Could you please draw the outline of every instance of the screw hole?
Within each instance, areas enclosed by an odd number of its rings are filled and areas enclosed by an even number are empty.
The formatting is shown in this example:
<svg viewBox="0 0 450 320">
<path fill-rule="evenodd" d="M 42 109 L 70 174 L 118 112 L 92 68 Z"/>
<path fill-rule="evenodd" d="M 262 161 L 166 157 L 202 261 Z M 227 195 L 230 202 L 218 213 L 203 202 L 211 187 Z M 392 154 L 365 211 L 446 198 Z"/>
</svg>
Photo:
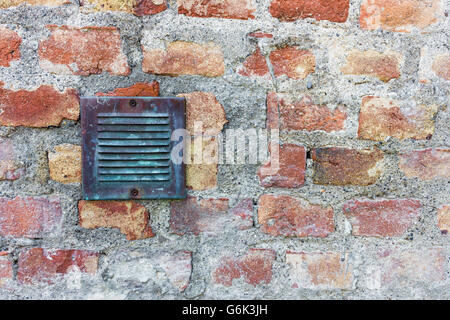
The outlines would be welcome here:
<svg viewBox="0 0 450 320">
<path fill-rule="evenodd" d="M 139 195 L 139 191 L 136 189 L 134 188 L 130 190 L 130 195 L 134 198 L 138 196 Z"/>
<path fill-rule="evenodd" d="M 137 103 L 136 100 L 130 100 L 129 105 L 132 107 L 136 107 Z"/>
</svg>

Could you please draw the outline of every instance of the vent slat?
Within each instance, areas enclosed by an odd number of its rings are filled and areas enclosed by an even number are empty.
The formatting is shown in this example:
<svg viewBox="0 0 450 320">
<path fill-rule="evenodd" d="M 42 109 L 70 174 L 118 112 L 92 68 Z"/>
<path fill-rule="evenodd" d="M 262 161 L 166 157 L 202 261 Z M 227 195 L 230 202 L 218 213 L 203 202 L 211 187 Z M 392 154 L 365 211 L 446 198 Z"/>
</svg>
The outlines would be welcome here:
<svg viewBox="0 0 450 320">
<path fill-rule="evenodd" d="M 99 172 L 101 176 L 102 175 L 114 175 L 118 174 L 131 175 L 137 175 L 158 174 L 170 174 L 170 170 L 169 166 L 164 168 L 100 168 Z"/>
<path fill-rule="evenodd" d="M 98 148 L 98 152 L 101 153 L 153 153 L 169 153 L 170 151 L 170 147 L 111 147 L 99 146 Z"/>
<path fill-rule="evenodd" d="M 122 125 L 126 124 L 133 125 L 156 125 L 169 124 L 169 118 L 140 118 L 120 117 L 117 117 L 113 118 L 98 118 L 98 124 L 115 125 Z"/>
<path fill-rule="evenodd" d="M 169 117 L 169 113 L 100 113 L 96 116 L 98 116 L 98 118 L 112 117 L 120 118 L 124 117 L 137 118 L 147 118 L 145 117 L 154 118 L 165 118 Z"/>
<path fill-rule="evenodd" d="M 100 139 L 131 139 L 129 140 L 138 139 L 168 139 L 172 136 L 170 132 L 99 132 L 98 137 Z"/>
<path fill-rule="evenodd" d="M 110 131 L 113 132 L 169 132 L 171 131 L 169 125 L 150 125 L 152 126 L 146 125 L 143 126 L 141 125 L 134 126 L 130 125 L 99 125 L 97 131 L 100 132 Z"/>
<path fill-rule="evenodd" d="M 107 140 L 99 139 L 99 146 L 111 146 L 124 147 L 145 146 L 143 147 L 150 146 L 166 146 L 170 145 L 170 141 L 168 139 L 162 140 Z"/>
<path fill-rule="evenodd" d="M 170 175 L 156 175 L 152 176 L 132 175 L 102 175 L 98 178 L 100 182 L 161 182 L 170 181 Z"/>
<path fill-rule="evenodd" d="M 102 161 L 106 161 L 123 160 L 127 161 L 128 160 L 169 160 L 171 155 L 167 154 L 99 154 L 98 160 Z"/>
<path fill-rule="evenodd" d="M 170 163 L 169 161 L 99 161 L 99 167 L 102 168 L 126 167 L 135 167 L 133 168 L 140 167 L 167 167 L 171 164 Z"/>
</svg>

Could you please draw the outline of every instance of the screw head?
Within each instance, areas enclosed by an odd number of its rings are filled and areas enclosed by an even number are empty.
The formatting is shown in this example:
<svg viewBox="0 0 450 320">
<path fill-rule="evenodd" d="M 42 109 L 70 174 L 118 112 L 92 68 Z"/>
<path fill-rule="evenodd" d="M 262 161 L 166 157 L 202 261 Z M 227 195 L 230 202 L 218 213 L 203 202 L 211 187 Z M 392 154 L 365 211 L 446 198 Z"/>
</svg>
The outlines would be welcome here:
<svg viewBox="0 0 450 320">
<path fill-rule="evenodd" d="M 131 107 L 136 107 L 137 103 L 136 100 L 131 100 L 130 99 L 129 104 Z"/>
</svg>

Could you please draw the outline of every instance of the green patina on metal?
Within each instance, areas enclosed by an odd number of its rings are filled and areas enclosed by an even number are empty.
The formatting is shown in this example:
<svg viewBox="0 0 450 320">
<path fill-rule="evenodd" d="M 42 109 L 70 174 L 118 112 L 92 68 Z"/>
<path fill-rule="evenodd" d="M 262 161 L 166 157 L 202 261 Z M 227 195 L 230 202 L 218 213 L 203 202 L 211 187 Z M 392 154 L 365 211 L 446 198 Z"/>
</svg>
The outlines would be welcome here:
<svg viewBox="0 0 450 320">
<path fill-rule="evenodd" d="M 177 165 L 171 161 L 171 151 L 174 146 L 183 141 L 171 141 L 173 130 L 185 128 L 185 98 L 123 97 L 82 97 L 81 102 L 81 119 L 83 147 L 83 199 L 88 200 L 160 199 L 178 199 L 186 197 L 185 167 L 183 163 Z"/>
</svg>

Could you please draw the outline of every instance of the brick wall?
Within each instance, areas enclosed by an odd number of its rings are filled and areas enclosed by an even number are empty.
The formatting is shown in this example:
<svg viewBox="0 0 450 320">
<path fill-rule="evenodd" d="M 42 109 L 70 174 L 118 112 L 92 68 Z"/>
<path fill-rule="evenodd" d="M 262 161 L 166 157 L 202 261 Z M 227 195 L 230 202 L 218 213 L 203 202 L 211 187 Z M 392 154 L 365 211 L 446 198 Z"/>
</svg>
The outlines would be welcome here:
<svg viewBox="0 0 450 320">
<path fill-rule="evenodd" d="M 257 298 L 262 299 L 449 298 L 450 116 L 448 106 L 450 71 L 448 0 L 207 0 L 0 0 L 0 298 L 83 298 L 180 299 Z M 188 199 L 180 201 L 81 201 L 81 135 L 79 119 L 79 96 L 181 96 L 187 98 L 187 128 L 194 137 L 204 132 L 209 138 L 199 142 L 202 149 L 215 148 L 219 134 L 231 129 L 280 129 L 279 155 L 280 171 L 268 174 L 262 170 L 270 164 L 188 164 L 187 171 Z M 202 120 L 203 132 L 197 132 L 194 124 Z"/>
</svg>

